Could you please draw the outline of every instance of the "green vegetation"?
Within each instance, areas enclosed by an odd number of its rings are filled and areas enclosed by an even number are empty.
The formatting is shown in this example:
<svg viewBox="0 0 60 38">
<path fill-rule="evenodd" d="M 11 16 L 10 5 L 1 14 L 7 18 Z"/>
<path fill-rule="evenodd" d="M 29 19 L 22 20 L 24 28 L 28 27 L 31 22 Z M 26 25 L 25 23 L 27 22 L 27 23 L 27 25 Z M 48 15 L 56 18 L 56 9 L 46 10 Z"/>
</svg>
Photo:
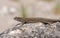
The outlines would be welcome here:
<svg viewBox="0 0 60 38">
<path fill-rule="evenodd" d="M 60 16 L 60 2 L 58 2 L 55 7 L 55 14 L 59 14 Z"/>
<path fill-rule="evenodd" d="M 25 18 L 26 18 L 26 8 L 25 10 L 24 6 L 20 7 L 23 9 L 21 9 L 22 13 L 22 17 Z"/>
<path fill-rule="evenodd" d="M 56 6 L 56 8 L 60 8 L 60 2 L 58 2 Z"/>
<path fill-rule="evenodd" d="M 42 0 L 48 2 L 54 1 L 52 0 Z"/>
</svg>

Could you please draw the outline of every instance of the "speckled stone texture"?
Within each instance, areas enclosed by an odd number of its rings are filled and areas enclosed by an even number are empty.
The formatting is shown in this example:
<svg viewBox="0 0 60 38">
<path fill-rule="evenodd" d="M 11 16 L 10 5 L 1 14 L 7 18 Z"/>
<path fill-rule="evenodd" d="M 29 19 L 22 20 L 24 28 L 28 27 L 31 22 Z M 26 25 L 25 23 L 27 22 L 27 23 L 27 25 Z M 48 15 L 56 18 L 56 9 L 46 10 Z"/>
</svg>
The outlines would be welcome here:
<svg viewBox="0 0 60 38">
<path fill-rule="evenodd" d="M 58 22 L 51 24 L 46 24 L 39 22 L 35 23 L 31 23 L 23 24 L 18 24 L 14 27 L 10 29 L 9 29 L 4 32 L 0 34 L 0 38 L 60 38 L 60 22 Z"/>
</svg>

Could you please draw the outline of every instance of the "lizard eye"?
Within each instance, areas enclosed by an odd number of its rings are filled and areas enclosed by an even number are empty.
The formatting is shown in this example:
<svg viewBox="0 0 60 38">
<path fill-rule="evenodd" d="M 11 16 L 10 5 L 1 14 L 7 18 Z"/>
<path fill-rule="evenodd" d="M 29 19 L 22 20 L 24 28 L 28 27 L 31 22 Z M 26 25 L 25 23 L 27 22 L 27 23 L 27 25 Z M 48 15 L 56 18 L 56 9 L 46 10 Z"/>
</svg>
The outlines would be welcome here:
<svg viewBox="0 0 60 38">
<path fill-rule="evenodd" d="M 15 17 L 14 20 L 21 22 L 25 21 L 23 19 L 19 17 Z"/>
</svg>

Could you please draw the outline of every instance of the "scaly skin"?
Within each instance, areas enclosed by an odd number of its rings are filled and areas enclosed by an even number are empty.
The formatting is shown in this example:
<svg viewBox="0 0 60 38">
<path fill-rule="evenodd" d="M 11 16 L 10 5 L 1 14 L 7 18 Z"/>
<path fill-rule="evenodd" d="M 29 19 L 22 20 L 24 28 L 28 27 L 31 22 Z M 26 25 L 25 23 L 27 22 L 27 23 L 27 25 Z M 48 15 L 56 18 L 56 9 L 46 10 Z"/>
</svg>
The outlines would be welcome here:
<svg viewBox="0 0 60 38">
<path fill-rule="evenodd" d="M 25 18 L 15 17 L 14 19 L 20 22 L 27 23 L 31 23 L 38 22 L 49 23 L 49 24 L 52 23 L 60 21 L 60 20 L 53 19 L 41 18 Z"/>
</svg>

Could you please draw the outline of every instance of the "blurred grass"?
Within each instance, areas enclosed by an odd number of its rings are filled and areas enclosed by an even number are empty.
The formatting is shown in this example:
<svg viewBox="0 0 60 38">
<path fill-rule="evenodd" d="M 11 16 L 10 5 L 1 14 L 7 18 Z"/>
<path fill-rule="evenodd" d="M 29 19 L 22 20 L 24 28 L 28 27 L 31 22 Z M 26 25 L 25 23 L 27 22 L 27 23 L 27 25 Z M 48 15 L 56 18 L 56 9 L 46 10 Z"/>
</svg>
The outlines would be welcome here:
<svg viewBox="0 0 60 38">
<path fill-rule="evenodd" d="M 54 10 L 56 15 L 60 15 L 60 3 L 59 1 L 56 5 Z"/>
<path fill-rule="evenodd" d="M 52 2 L 54 0 L 42 0 L 48 2 Z"/>
<path fill-rule="evenodd" d="M 26 8 L 25 10 L 24 6 L 20 7 L 23 9 L 21 9 L 22 13 L 22 18 L 26 18 L 27 17 L 26 12 Z"/>
</svg>

